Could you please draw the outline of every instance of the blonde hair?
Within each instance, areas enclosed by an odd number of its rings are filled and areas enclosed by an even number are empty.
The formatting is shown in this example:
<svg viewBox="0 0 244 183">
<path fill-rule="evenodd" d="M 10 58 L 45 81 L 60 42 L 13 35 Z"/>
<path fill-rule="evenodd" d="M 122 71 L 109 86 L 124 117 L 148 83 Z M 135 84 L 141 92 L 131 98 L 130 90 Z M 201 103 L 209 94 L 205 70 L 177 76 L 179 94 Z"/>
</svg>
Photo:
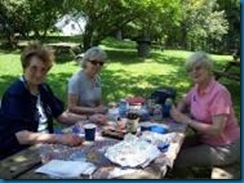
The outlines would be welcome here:
<svg viewBox="0 0 244 183">
<path fill-rule="evenodd" d="M 30 61 L 33 56 L 38 57 L 43 63 L 49 67 L 51 67 L 54 61 L 54 55 L 52 51 L 43 45 L 38 42 L 34 41 L 36 42 L 31 42 L 24 50 L 21 55 L 21 61 L 22 67 L 23 69 L 27 68 L 30 64 Z"/>
</svg>

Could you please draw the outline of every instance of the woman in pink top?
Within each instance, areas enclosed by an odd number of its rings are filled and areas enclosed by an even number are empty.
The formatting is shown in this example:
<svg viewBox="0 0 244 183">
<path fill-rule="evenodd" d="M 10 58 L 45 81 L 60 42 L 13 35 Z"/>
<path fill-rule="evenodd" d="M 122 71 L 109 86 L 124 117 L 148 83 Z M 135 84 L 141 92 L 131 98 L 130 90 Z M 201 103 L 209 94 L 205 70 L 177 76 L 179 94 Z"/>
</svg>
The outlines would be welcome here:
<svg viewBox="0 0 244 183">
<path fill-rule="evenodd" d="M 235 116 L 232 104 L 231 96 L 226 87 L 216 81 L 213 76 L 213 66 L 211 61 L 207 54 L 203 52 L 197 52 L 190 56 L 186 63 L 186 68 L 195 85 L 189 92 L 178 104 L 176 108 L 173 105 L 171 112 L 171 116 L 178 122 L 186 124 L 196 132 L 193 136 L 187 137 L 183 145 L 183 147 L 176 161 L 175 165 L 176 167 L 195 166 L 225 166 L 234 163 L 240 157 L 240 129 Z M 183 113 L 185 109 L 189 109 L 190 117 Z"/>
</svg>

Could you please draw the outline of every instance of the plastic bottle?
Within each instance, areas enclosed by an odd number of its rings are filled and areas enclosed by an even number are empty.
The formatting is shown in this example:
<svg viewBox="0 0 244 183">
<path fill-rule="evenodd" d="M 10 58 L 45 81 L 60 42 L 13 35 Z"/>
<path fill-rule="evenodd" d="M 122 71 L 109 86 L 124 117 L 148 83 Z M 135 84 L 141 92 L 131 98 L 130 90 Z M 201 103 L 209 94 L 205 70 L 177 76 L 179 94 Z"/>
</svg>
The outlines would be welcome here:
<svg viewBox="0 0 244 183">
<path fill-rule="evenodd" d="M 163 107 L 163 117 L 169 117 L 170 115 L 170 111 L 173 101 L 171 98 L 167 98 L 165 101 L 165 103 Z"/>
<path fill-rule="evenodd" d="M 153 116 L 155 105 L 155 100 L 153 99 L 148 99 L 147 102 L 146 107 L 148 111 L 150 116 Z"/>
<path fill-rule="evenodd" d="M 119 113 L 120 117 L 126 117 L 127 110 L 128 108 L 128 104 L 126 100 L 125 99 L 121 99 L 119 102 Z"/>
<path fill-rule="evenodd" d="M 160 121 L 162 118 L 162 109 L 161 105 L 157 104 L 156 106 L 155 104 L 155 108 L 153 112 L 153 119 L 156 121 Z"/>
</svg>

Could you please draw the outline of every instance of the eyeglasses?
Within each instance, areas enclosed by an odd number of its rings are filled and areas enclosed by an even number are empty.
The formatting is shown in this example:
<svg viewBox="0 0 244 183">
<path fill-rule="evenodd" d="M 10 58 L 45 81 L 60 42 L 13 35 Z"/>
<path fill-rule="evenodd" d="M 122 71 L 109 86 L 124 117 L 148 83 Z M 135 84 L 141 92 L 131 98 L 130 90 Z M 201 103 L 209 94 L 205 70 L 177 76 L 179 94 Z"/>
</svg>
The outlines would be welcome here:
<svg viewBox="0 0 244 183">
<path fill-rule="evenodd" d="M 104 64 L 104 62 L 95 60 L 87 60 L 94 65 L 98 66 L 97 65 L 103 66 Z"/>
</svg>

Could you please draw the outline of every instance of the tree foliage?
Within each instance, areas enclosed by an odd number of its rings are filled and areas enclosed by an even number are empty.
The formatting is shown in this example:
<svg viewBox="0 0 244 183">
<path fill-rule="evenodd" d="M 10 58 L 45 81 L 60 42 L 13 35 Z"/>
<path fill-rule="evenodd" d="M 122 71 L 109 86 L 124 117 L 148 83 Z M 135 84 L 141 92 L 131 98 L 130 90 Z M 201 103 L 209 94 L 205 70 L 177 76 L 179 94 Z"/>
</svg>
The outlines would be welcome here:
<svg viewBox="0 0 244 183">
<path fill-rule="evenodd" d="M 34 35 L 37 39 L 41 39 L 46 36 L 48 30 L 53 26 L 59 15 L 62 11 L 62 0 L 17 0 L 19 1 L 13 0 L 0 0 L 0 17 L 1 23 L 4 28 L 4 32 L 8 39 L 9 44 L 13 44 L 17 42 L 16 37 L 16 33 L 24 37 L 28 37 L 30 33 L 34 33 Z"/>
<path fill-rule="evenodd" d="M 17 0 L 0 0 L 0 29 L 8 39 L 9 43 L 16 44 L 16 34 L 25 37 L 32 35 L 38 39 L 43 39 L 59 18 L 67 13 L 75 15 L 78 14 L 83 14 L 87 22 L 82 41 L 84 49 L 97 45 L 105 38 L 114 34 L 118 31 L 122 32 L 124 36 L 131 38 L 137 38 L 163 41 L 166 47 L 180 48 L 193 50 L 200 49 L 204 49 L 210 51 L 222 50 L 239 45 L 240 33 L 240 2 L 237 0 L 228 0 L 224 1 L 220 0 L 159 0 Z"/>
<path fill-rule="evenodd" d="M 170 0 L 136 0 L 138 1 L 130 0 L 95 0 L 91 1 L 87 0 L 66 0 L 65 7 L 73 7 L 71 11 L 83 12 L 87 17 L 87 23 L 85 32 L 84 37 L 84 47 L 85 49 L 93 45 L 99 44 L 99 42 L 107 36 L 112 34 L 119 30 L 127 30 L 129 33 L 128 29 L 138 37 L 160 37 L 165 27 L 175 22 L 179 9 L 178 0 L 173 2 Z"/>
<path fill-rule="evenodd" d="M 212 43 L 221 42 L 223 35 L 227 34 L 228 30 L 228 22 L 225 16 L 225 11 L 217 9 L 218 5 L 216 0 L 211 1 L 207 0 L 182 0 L 181 5 L 182 9 L 181 10 L 181 18 L 180 25 L 175 28 L 176 29 L 175 34 L 169 35 L 168 42 L 174 42 L 181 43 L 181 47 L 188 49 L 194 50 L 199 49 L 204 49 L 209 51 Z"/>
<path fill-rule="evenodd" d="M 227 34 L 223 37 L 222 47 L 227 48 L 240 48 L 240 7 L 240 1 L 238 0 L 224 0 L 226 1 L 221 0 L 217 0 L 217 1 L 219 5 L 218 9 L 223 10 L 224 10 L 226 15 L 226 19 L 228 20 L 229 26 L 229 30 Z"/>
<path fill-rule="evenodd" d="M 161 39 L 166 35 L 168 34 L 170 29 L 174 26 L 178 24 L 180 19 L 180 1 L 178 0 L 173 1 L 159 0 L 154 0 L 149 2 L 140 16 L 133 20 L 128 25 L 127 30 L 125 31 L 130 32 L 129 30 L 134 29 L 134 37 L 138 37 L 140 38 L 153 40 L 157 39 Z"/>
</svg>

